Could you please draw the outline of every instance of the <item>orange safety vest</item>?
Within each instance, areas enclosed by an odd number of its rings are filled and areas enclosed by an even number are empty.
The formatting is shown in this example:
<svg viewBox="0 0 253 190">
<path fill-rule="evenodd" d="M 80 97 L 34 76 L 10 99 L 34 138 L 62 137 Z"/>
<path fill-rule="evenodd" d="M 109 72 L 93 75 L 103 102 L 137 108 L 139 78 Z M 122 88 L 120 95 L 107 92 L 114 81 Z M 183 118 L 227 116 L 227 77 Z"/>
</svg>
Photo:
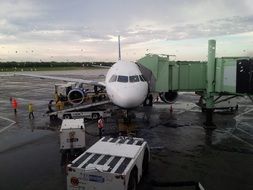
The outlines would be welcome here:
<svg viewBox="0 0 253 190">
<path fill-rule="evenodd" d="M 99 119 L 98 122 L 98 128 L 104 128 L 104 120 L 103 119 Z"/>
<path fill-rule="evenodd" d="M 17 102 L 14 98 L 12 101 L 12 106 L 15 110 L 17 107 Z"/>
</svg>

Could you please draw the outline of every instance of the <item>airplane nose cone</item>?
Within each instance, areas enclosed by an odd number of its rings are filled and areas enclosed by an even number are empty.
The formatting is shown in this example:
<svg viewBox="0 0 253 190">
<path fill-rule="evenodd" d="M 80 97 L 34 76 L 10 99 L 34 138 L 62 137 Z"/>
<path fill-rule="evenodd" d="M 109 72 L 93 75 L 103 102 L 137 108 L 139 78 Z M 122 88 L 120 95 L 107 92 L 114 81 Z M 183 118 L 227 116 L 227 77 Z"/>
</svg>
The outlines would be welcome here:
<svg viewBox="0 0 253 190">
<path fill-rule="evenodd" d="M 143 102 L 141 98 L 134 94 L 123 93 L 122 96 L 122 107 L 127 108 L 131 108 L 139 106 L 142 102 Z"/>
<path fill-rule="evenodd" d="M 113 99 L 113 102 L 117 105 L 123 108 L 129 109 L 127 108 L 133 108 L 138 106 L 143 103 L 147 95 L 147 87 L 143 86 L 145 87 L 139 88 L 141 87 L 135 88 L 134 86 L 132 87 L 117 89 L 113 94 L 115 95 Z"/>
</svg>

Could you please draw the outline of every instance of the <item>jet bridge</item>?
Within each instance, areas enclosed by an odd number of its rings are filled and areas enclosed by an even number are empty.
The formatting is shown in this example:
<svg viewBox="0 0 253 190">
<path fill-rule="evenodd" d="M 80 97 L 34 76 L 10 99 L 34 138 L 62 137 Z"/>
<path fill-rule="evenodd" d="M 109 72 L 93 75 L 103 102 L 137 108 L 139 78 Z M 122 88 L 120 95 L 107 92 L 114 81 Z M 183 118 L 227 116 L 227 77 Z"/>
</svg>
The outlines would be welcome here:
<svg viewBox="0 0 253 190">
<path fill-rule="evenodd" d="M 195 92 L 204 98 L 206 102 L 206 106 L 207 110 L 206 114 L 206 126 L 210 127 L 214 126 L 212 119 L 212 115 L 215 101 L 213 96 L 232 95 L 232 97 L 239 95 L 248 95 L 253 94 L 253 59 L 249 57 L 227 57 L 215 58 L 216 40 L 209 40 L 208 45 L 208 62 L 192 61 L 174 61 L 170 60 L 170 56 L 163 55 L 149 54 L 137 61 L 140 66 L 151 71 L 153 75 L 145 75 L 153 91 L 161 93 L 183 91 L 191 91 Z"/>
</svg>

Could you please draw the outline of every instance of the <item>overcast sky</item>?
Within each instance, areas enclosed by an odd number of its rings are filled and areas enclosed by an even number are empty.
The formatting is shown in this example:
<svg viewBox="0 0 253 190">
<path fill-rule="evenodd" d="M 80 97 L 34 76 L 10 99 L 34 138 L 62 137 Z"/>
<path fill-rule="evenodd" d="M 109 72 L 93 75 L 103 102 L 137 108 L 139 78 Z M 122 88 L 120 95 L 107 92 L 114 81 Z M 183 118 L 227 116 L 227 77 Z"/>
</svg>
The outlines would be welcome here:
<svg viewBox="0 0 253 190">
<path fill-rule="evenodd" d="M 131 60 L 136 60 L 142 57 L 147 53 L 172 54 L 176 54 L 176 60 L 206 60 L 208 39 L 217 39 L 217 56 L 253 56 L 253 5 L 251 0 L 130 0 L 0 0 L 0 61 L 111 61 L 117 60 L 118 47 L 117 46 L 117 35 L 121 35 L 122 41 L 122 59 Z"/>
</svg>

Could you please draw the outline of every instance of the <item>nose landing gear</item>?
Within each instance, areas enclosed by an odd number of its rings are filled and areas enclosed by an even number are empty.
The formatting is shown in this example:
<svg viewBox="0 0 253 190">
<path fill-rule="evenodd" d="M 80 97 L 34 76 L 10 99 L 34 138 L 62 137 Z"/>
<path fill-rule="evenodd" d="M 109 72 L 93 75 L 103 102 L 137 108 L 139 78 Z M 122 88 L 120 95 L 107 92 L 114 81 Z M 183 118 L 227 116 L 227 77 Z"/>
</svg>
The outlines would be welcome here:
<svg viewBox="0 0 253 190">
<path fill-rule="evenodd" d="M 134 122 L 133 121 L 134 118 L 136 117 L 134 113 L 130 112 L 129 110 L 125 110 L 123 114 L 118 118 L 118 125 L 119 131 L 119 135 L 124 136 L 124 135 L 129 136 L 136 136 L 136 127 Z"/>
</svg>

